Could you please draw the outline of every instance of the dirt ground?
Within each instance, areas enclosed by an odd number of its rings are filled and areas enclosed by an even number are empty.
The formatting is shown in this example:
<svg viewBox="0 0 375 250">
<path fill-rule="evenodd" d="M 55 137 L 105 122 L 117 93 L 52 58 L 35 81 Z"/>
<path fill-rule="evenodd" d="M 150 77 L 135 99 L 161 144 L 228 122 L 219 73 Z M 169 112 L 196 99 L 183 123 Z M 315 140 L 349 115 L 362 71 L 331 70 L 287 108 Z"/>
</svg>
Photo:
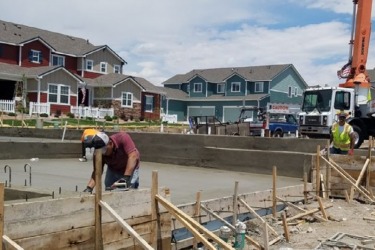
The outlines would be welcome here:
<svg viewBox="0 0 375 250">
<path fill-rule="evenodd" d="M 268 248 L 271 249 L 284 249 L 282 250 L 300 249 L 375 249 L 375 205 L 367 204 L 354 200 L 349 203 L 342 199 L 326 199 L 322 201 L 324 207 L 328 221 L 320 221 L 312 215 L 318 215 L 321 219 L 324 214 L 318 212 L 299 218 L 288 221 L 289 241 L 287 243 L 280 213 L 279 219 L 275 219 L 271 216 L 266 218 L 267 223 L 274 229 L 281 239 Z M 247 227 L 249 235 L 263 246 L 264 240 L 264 226 L 257 218 L 248 223 Z M 301 208 L 308 211 L 319 208 L 319 202 L 312 200 L 305 205 L 301 203 L 296 205 Z M 286 212 L 286 219 L 304 213 L 288 205 Z M 272 232 L 273 231 L 268 228 L 269 242 L 277 238 Z M 251 247 L 246 248 L 251 250 Z"/>
</svg>

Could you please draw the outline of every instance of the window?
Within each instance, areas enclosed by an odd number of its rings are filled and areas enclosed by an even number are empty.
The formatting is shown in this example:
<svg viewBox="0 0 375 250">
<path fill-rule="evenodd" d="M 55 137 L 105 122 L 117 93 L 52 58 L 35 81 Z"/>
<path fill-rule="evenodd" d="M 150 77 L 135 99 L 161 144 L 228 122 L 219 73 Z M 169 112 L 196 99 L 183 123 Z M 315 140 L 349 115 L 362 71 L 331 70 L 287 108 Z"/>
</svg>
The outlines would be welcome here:
<svg viewBox="0 0 375 250">
<path fill-rule="evenodd" d="M 263 92 L 263 86 L 264 86 L 263 82 L 256 82 L 255 84 L 255 88 L 254 92 Z"/>
<path fill-rule="evenodd" d="M 232 82 L 231 85 L 231 92 L 240 92 L 240 82 Z"/>
<path fill-rule="evenodd" d="M 48 89 L 48 101 L 52 103 L 58 103 L 65 104 L 69 104 L 69 86 L 66 86 L 58 84 L 49 84 Z"/>
<path fill-rule="evenodd" d="M 187 84 L 187 93 L 191 94 L 190 93 L 190 84 Z"/>
<path fill-rule="evenodd" d="M 122 73 L 120 72 L 121 68 L 120 65 L 114 65 L 113 71 L 115 72 L 113 73 Z"/>
<path fill-rule="evenodd" d="M 145 112 L 153 112 L 153 105 L 154 97 L 149 95 L 146 95 L 145 98 Z"/>
<path fill-rule="evenodd" d="M 93 60 L 86 60 L 86 70 L 91 71 L 93 71 Z"/>
<path fill-rule="evenodd" d="M 105 73 L 107 72 L 107 63 L 105 62 L 101 62 L 100 65 L 100 72 Z"/>
<path fill-rule="evenodd" d="M 194 92 L 202 92 L 202 83 L 194 83 Z"/>
<path fill-rule="evenodd" d="M 55 66 L 64 66 L 65 64 L 65 57 L 57 55 L 52 55 L 52 65 Z"/>
<path fill-rule="evenodd" d="M 299 88 L 295 87 L 294 96 L 297 96 L 298 94 L 298 89 Z"/>
<path fill-rule="evenodd" d="M 217 93 L 224 93 L 225 91 L 225 84 L 218 84 L 217 87 Z"/>
<path fill-rule="evenodd" d="M 29 61 L 35 63 L 41 63 L 42 61 L 42 53 L 40 51 L 32 50 L 29 53 Z"/>
<path fill-rule="evenodd" d="M 292 88 L 290 85 L 288 88 L 288 97 L 290 97 L 291 99 L 292 95 Z"/>
<path fill-rule="evenodd" d="M 132 107 L 133 105 L 132 106 L 133 100 L 133 94 L 129 92 L 122 92 L 122 105 L 120 106 L 125 107 Z"/>
</svg>

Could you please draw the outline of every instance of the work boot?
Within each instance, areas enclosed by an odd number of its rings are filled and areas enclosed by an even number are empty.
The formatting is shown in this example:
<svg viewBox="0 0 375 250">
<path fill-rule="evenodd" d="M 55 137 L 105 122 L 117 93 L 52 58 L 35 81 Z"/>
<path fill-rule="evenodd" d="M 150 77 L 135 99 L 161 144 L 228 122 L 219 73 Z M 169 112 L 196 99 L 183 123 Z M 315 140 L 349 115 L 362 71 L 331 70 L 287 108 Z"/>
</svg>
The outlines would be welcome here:
<svg viewBox="0 0 375 250">
<path fill-rule="evenodd" d="M 79 158 L 79 161 L 83 162 L 87 162 L 87 158 L 84 156 L 81 158 Z"/>
</svg>

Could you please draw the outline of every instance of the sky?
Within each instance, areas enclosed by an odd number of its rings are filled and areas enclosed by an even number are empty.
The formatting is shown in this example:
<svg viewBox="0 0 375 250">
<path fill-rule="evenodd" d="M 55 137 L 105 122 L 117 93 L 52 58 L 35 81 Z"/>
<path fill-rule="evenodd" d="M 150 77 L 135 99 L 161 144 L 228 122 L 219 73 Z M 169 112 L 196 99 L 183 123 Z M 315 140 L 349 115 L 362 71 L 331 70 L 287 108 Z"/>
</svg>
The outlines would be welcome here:
<svg viewBox="0 0 375 250">
<path fill-rule="evenodd" d="M 241 67 L 280 64 L 293 64 L 308 85 L 336 86 L 344 81 L 337 78 L 337 71 L 348 61 L 353 7 L 353 0 L 186 0 L 109 0 L 105 1 L 93 0 L 62 0 L 58 1 L 44 0 L 0 0 L 0 19 L 7 21 L 87 39 L 95 45 L 107 45 L 123 58 L 127 63 L 124 68 L 125 74 L 144 78 L 157 86 L 177 74 L 184 74 L 194 69 L 202 69 L 226 67 Z M 371 38 L 367 68 L 375 68 L 375 56 L 374 38 Z"/>
</svg>

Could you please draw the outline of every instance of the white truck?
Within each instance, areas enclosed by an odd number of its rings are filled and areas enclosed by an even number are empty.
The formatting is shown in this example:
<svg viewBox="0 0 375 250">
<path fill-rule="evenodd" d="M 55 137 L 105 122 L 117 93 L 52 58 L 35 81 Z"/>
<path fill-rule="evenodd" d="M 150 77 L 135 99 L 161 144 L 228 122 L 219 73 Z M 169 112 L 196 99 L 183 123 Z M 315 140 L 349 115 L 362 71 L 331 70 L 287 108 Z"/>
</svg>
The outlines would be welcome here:
<svg viewBox="0 0 375 250">
<path fill-rule="evenodd" d="M 356 135 L 355 148 L 360 147 L 364 140 L 369 138 L 369 136 L 375 136 L 375 104 L 371 97 L 374 96 L 374 89 L 371 85 L 366 68 L 371 29 L 371 20 L 372 0 L 353 0 L 353 19 L 352 36 L 350 42 L 349 60 L 337 73 L 340 78 L 346 78 L 345 83 L 339 84 L 339 87 L 322 87 L 310 88 L 304 91 L 303 102 L 299 116 L 299 130 L 300 134 L 313 138 L 330 138 L 330 128 L 337 119 L 336 115 L 341 109 L 350 114 L 350 117 L 347 121 L 353 128 Z"/>
</svg>

